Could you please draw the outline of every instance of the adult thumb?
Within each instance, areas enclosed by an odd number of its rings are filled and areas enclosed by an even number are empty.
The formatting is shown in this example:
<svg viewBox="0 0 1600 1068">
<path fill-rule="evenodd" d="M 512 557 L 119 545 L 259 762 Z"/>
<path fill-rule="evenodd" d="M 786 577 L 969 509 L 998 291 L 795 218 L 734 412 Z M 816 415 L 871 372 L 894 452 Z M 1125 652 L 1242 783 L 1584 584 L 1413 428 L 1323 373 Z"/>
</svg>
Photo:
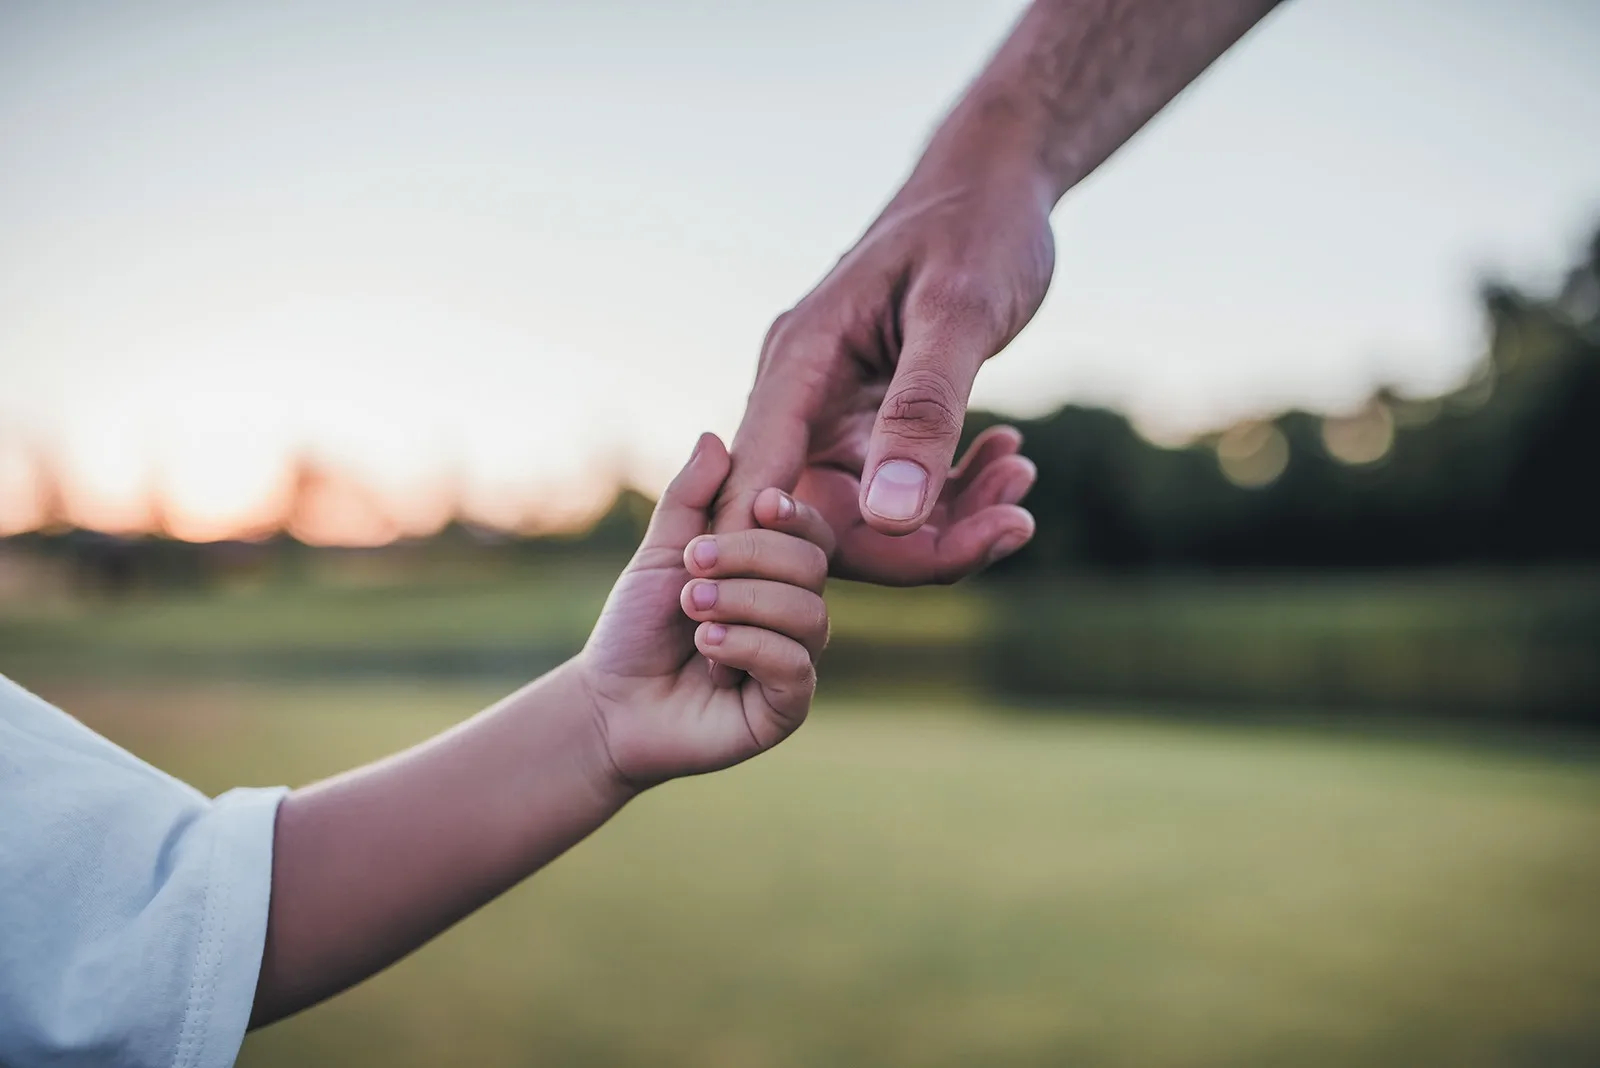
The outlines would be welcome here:
<svg viewBox="0 0 1600 1068">
<path fill-rule="evenodd" d="M 907 317 L 901 354 L 892 380 L 877 414 L 863 469 L 860 505 L 863 518 L 875 529 L 888 534 L 911 534 L 927 520 L 942 490 L 960 438 L 972 385 L 983 360 L 993 353 L 990 311 L 969 302 L 936 302 L 928 313 Z"/>
</svg>

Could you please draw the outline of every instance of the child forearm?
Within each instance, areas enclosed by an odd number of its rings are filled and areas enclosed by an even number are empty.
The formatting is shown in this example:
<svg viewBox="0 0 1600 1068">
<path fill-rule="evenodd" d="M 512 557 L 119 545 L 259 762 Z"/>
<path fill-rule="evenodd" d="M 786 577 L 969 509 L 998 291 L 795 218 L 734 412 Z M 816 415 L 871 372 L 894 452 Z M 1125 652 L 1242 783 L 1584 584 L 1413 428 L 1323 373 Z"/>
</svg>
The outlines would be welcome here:
<svg viewBox="0 0 1600 1068">
<path fill-rule="evenodd" d="M 775 745 L 804 720 L 815 688 L 814 655 L 827 641 L 827 612 L 822 598 L 831 532 L 818 512 L 771 488 L 752 505 L 759 528 L 721 536 L 706 535 L 710 505 L 728 474 L 729 458 L 720 440 L 704 434 L 686 467 L 665 491 L 638 552 L 609 597 L 589 641 L 577 658 L 465 723 L 403 753 L 291 794 L 277 808 L 266 937 L 250 1022 L 259 1027 L 316 1003 L 381 970 L 533 873 L 601 825 L 637 792 L 639 785 L 726 768 Z M 706 666 L 708 658 L 744 675 L 731 687 L 716 686 Z"/>
<path fill-rule="evenodd" d="M 321 1001 L 384 968 L 534 872 L 601 825 L 625 803 L 630 794 L 612 772 L 587 693 L 576 673 L 563 667 L 463 724 L 406 752 L 295 792 L 283 801 L 277 820 L 268 931 L 251 1023 L 259 1027 Z"/>
</svg>

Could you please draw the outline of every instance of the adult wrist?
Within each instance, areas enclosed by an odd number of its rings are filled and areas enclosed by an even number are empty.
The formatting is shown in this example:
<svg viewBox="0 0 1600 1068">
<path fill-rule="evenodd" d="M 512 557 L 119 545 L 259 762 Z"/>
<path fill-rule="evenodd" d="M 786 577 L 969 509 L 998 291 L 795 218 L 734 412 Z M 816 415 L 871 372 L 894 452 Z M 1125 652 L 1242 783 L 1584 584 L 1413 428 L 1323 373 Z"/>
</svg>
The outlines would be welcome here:
<svg viewBox="0 0 1600 1068">
<path fill-rule="evenodd" d="M 952 160 L 995 157 L 1012 172 L 1027 171 L 1044 187 L 1050 206 L 1098 167 L 1274 7 L 1279 0 L 1117 0 L 1116 4 L 1081 0 L 1034 0 L 930 142 L 927 158 L 934 166 L 950 167 Z"/>
<path fill-rule="evenodd" d="M 1062 173 L 1055 148 L 1059 136 L 1043 108 L 1007 86 L 980 82 L 972 87 L 940 124 L 905 185 L 911 191 L 959 187 L 1004 188 L 1037 198 L 1042 211 L 1047 214 L 1078 177 Z"/>
</svg>

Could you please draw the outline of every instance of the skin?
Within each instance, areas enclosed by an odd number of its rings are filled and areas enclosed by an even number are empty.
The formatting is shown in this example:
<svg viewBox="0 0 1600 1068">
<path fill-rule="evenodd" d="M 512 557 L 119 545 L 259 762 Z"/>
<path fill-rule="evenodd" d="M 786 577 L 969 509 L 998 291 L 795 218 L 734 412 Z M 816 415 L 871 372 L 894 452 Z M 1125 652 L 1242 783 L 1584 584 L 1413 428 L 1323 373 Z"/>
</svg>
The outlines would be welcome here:
<svg viewBox="0 0 1600 1068">
<path fill-rule="evenodd" d="M 790 489 L 824 515 L 838 540 L 834 574 L 893 586 L 953 582 L 1022 547 L 1033 534 L 1033 518 L 1019 505 L 1036 476 L 1015 429 L 997 428 L 973 444 L 961 464 L 952 464 L 973 382 L 983 362 L 1003 349 L 1031 319 L 1045 296 L 1055 261 L 1049 212 L 1065 193 L 1093 171 L 1274 7 L 1276 0 L 1036 0 L 934 134 L 910 176 L 858 242 L 809 295 L 777 319 L 766 338 L 747 412 L 734 440 L 732 475 L 717 506 L 717 530 L 746 528 L 756 491 L 772 485 Z"/>
<path fill-rule="evenodd" d="M 252 1023 L 258 1026 L 323 1000 L 393 962 L 572 847 L 650 784 L 733 765 L 777 744 L 804 720 L 814 687 L 813 660 L 828 632 L 820 592 L 828 572 L 895 586 L 954 581 L 1021 547 L 1033 533 L 1033 518 L 1018 505 L 1036 476 L 1014 428 L 991 429 L 955 465 L 954 450 L 977 369 L 1013 339 L 1041 305 L 1055 262 L 1050 209 L 1276 5 L 1270 0 L 1037 0 L 939 128 L 905 184 L 828 276 L 770 329 L 732 457 L 709 436 L 664 496 L 644 543 L 619 582 L 581 656 L 456 728 L 401 754 L 291 794 L 279 810 L 267 941 Z"/>
<path fill-rule="evenodd" d="M 832 535 L 818 514 L 774 488 L 754 501 L 755 528 L 709 536 L 709 506 L 729 471 L 730 459 L 720 440 L 707 434 L 661 500 L 642 545 L 614 588 L 586 647 L 578 657 L 460 725 L 405 752 L 291 793 L 281 805 L 276 824 L 269 922 L 251 1026 L 264 1025 L 319 1002 L 386 967 L 538 870 L 597 828 L 640 792 L 661 781 L 729 767 L 776 745 L 804 722 L 815 687 L 814 658 L 826 642 L 828 623 L 822 596 Z M 734 689 L 713 685 L 706 658 L 742 674 Z"/>
</svg>

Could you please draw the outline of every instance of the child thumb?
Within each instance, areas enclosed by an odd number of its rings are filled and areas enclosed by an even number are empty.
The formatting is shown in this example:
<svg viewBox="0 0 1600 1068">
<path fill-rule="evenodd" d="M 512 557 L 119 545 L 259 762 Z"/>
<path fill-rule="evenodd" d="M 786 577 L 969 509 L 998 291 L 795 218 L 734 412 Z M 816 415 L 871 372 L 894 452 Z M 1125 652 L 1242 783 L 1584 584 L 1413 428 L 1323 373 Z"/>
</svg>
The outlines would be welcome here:
<svg viewBox="0 0 1600 1068">
<path fill-rule="evenodd" d="M 730 460 L 726 447 L 715 434 L 703 433 L 688 461 L 662 494 L 650 523 L 645 539 L 646 546 L 671 548 L 681 552 L 691 540 L 707 531 L 709 520 L 708 512 L 729 472 Z"/>
</svg>

